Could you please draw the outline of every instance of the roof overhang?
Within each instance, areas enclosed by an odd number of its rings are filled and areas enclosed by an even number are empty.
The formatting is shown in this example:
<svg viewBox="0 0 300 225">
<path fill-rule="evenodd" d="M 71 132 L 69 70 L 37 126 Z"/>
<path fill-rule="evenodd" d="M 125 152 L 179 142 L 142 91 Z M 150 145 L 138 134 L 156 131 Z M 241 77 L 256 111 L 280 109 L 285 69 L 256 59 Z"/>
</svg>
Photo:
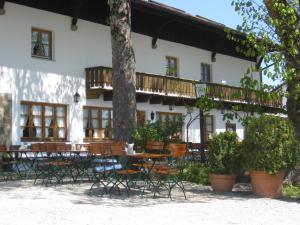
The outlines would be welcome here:
<svg viewBox="0 0 300 225">
<path fill-rule="evenodd" d="M 134 32 L 160 39 L 174 42 L 210 51 L 213 53 L 218 53 L 251 61 L 256 62 L 256 57 L 248 57 L 236 51 L 237 42 L 228 40 L 224 25 L 199 16 L 193 16 L 181 10 L 152 1 L 136 0 L 132 0 L 132 29 Z M 106 0 L 7 0 L 11 2 L 19 4 L 68 16 L 72 18 L 72 25 L 74 25 L 74 12 L 77 18 L 105 25 L 107 25 L 107 19 L 109 15 L 109 8 Z M 245 35 L 237 34 L 240 39 L 244 39 Z M 78 6 L 83 7 L 78 11 Z"/>
</svg>

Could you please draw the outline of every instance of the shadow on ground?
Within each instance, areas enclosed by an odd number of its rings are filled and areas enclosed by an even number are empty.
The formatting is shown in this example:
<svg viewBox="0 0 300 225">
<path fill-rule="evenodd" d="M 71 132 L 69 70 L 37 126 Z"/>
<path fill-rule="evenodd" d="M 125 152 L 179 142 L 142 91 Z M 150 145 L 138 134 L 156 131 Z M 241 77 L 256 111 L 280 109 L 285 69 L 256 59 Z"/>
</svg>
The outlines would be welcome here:
<svg viewBox="0 0 300 225">
<path fill-rule="evenodd" d="M 183 194 L 180 189 L 175 189 L 172 192 L 172 200 L 168 197 L 166 192 L 162 192 L 153 199 L 153 191 L 145 191 L 144 195 L 142 198 L 139 190 L 131 190 L 130 197 L 127 197 L 125 190 L 121 190 L 121 193 L 115 192 L 110 196 L 107 194 L 101 195 L 103 189 L 95 187 L 92 192 L 90 191 L 91 183 L 69 184 L 63 184 L 53 185 L 46 187 L 42 185 L 34 185 L 33 181 L 29 180 L 22 181 L 0 182 L 0 200 L 2 195 L 10 199 L 30 199 L 34 200 L 38 199 L 65 198 L 73 204 L 83 205 L 85 204 L 100 205 L 110 207 L 145 207 L 163 204 L 175 204 L 184 203 L 188 204 L 199 203 L 207 204 L 224 200 L 233 201 L 250 201 L 258 199 L 262 199 L 255 196 L 252 192 L 250 184 L 242 184 L 240 183 L 235 185 L 233 192 L 220 194 L 212 192 L 210 187 L 190 183 L 186 182 L 185 185 L 187 200 L 185 200 Z M 295 202 L 300 203 L 298 199 L 283 198 L 269 201 L 276 201 Z"/>
</svg>

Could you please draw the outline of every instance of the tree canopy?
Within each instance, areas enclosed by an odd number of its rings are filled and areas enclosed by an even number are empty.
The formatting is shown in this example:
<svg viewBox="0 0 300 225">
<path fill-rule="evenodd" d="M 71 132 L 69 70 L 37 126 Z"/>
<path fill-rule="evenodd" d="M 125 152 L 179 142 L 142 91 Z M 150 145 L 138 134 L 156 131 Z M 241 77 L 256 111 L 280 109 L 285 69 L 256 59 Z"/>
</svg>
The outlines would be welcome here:
<svg viewBox="0 0 300 225">
<path fill-rule="evenodd" d="M 260 68 L 263 74 L 275 80 L 280 78 L 287 84 L 287 95 L 288 99 L 287 106 L 288 115 L 294 123 L 300 123 L 300 29 L 300 11 L 299 0 L 240 0 L 232 0 L 232 4 L 237 12 L 243 17 L 243 23 L 236 28 L 239 31 L 246 34 L 245 40 L 237 40 L 231 33 L 229 38 L 242 43 L 245 48 L 237 48 L 237 51 L 241 51 L 247 55 L 257 55 L 262 56 L 266 67 L 263 69 Z"/>
</svg>

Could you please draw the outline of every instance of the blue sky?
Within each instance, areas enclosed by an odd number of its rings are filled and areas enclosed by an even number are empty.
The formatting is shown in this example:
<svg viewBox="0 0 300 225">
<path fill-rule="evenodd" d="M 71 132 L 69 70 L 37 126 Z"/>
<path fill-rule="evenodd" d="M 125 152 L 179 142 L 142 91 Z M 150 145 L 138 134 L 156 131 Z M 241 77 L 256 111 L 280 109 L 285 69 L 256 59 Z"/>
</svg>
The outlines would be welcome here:
<svg viewBox="0 0 300 225">
<path fill-rule="evenodd" d="M 155 0 L 165 4 L 185 11 L 193 15 L 199 15 L 215 21 L 223 24 L 227 26 L 232 28 L 236 28 L 236 26 L 242 22 L 242 17 L 236 13 L 233 6 L 231 6 L 231 0 Z M 278 81 L 275 82 L 265 77 L 263 79 L 265 83 L 276 85 L 282 82 Z"/>
<path fill-rule="evenodd" d="M 199 15 L 207 18 L 224 24 L 232 28 L 236 28 L 236 24 L 237 25 L 241 23 L 242 19 L 234 10 L 234 8 L 231 4 L 231 0 L 156 0 L 156 1 L 178 8 L 194 15 Z"/>
</svg>

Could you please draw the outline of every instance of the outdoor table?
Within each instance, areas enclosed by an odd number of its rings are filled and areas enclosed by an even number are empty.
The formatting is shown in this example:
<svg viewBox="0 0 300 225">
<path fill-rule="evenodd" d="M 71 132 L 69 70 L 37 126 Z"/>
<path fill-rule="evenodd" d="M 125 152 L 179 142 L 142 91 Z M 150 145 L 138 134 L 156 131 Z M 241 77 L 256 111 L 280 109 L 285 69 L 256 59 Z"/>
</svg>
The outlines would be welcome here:
<svg viewBox="0 0 300 225">
<path fill-rule="evenodd" d="M 38 159 L 48 159 L 48 170 L 50 166 L 63 168 L 63 174 L 69 174 L 72 176 L 74 183 L 77 179 L 77 178 L 83 174 L 88 174 L 87 168 L 83 164 L 85 159 L 89 159 L 90 155 L 89 150 L 55 150 L 51 151 L 47 150 L 34 150 L 27 148 L 22 148 L 14 150 L 0 150 L 0 153 L 4 153 L 7 154 L 10 164 L 14 165 L 16 170 L 16 174 L 21 178 L 28 177 L 31 171 L 35 171 L 35 179 L 39 178 L 38 177 L 38 167 L 42 164 L 42 160 Z M 56 171 L 51 171 L 51 173 L 44 171 L 44 175 L 47 174 L 47 178 L 45 179 L 50 179 L 51 176 L 56 176 L 58 172 L 62 172 L 58 170 Z M 57 177 L 59 183 L 64 177 Z M 75 170 L 76 175 L 72 174 Z M 13 174 L 13 171 L 9 172 Z"/>
<path fill-rule="evenodd" d="M 50 162 L 49 166 L 50 166 L 47 180 L 46 184 L 49 180 L 50 181 L 50 183 L 52 178 L 56 178 L 56 179 L 58 183 L 62 182 L 64 178 L 68 175 L 72 178 L 73 182 L 76 182 L 79 176 L 83 176 L 83 174 L 87 174 L 86 167 L 84 164 L 84 160 L 89 158 L 89 151 L 87 150 L 56 150 L 52 151 L 47 151 L 54 162 Z"/>
<path fill-rule="evenodd" d="M 9 161 L 7 163 L 14 165 L 17 171 L 16 171 L 17 173 L 16 174 L 20 177 L 26 177 L 27 175 L 27 170 L 31 168 L 32 164 L 29 166 L 27 166 L 25 161 L 23 160 L 22 160 L 24 155 L 25 156 L 25 160 L 28 161 L 30 160 L 27 154 L 28 153 L 30 152 L 30 149 L 20 149 L 16 150 L 0 150 L 0 153 L 5 154 L 9 155 L 8 156 Z M 23 171 L 21 171 L 20 164 L 19 166 L 20 162 L 23 168 Z M 1 162 L 4 164 L 7 164 L 5 163 L 7 162 Z M 24 172 L 24 174 L 21 173 Z M 13 171 L 12 172 L 13 174 Z"/>
</svg>

